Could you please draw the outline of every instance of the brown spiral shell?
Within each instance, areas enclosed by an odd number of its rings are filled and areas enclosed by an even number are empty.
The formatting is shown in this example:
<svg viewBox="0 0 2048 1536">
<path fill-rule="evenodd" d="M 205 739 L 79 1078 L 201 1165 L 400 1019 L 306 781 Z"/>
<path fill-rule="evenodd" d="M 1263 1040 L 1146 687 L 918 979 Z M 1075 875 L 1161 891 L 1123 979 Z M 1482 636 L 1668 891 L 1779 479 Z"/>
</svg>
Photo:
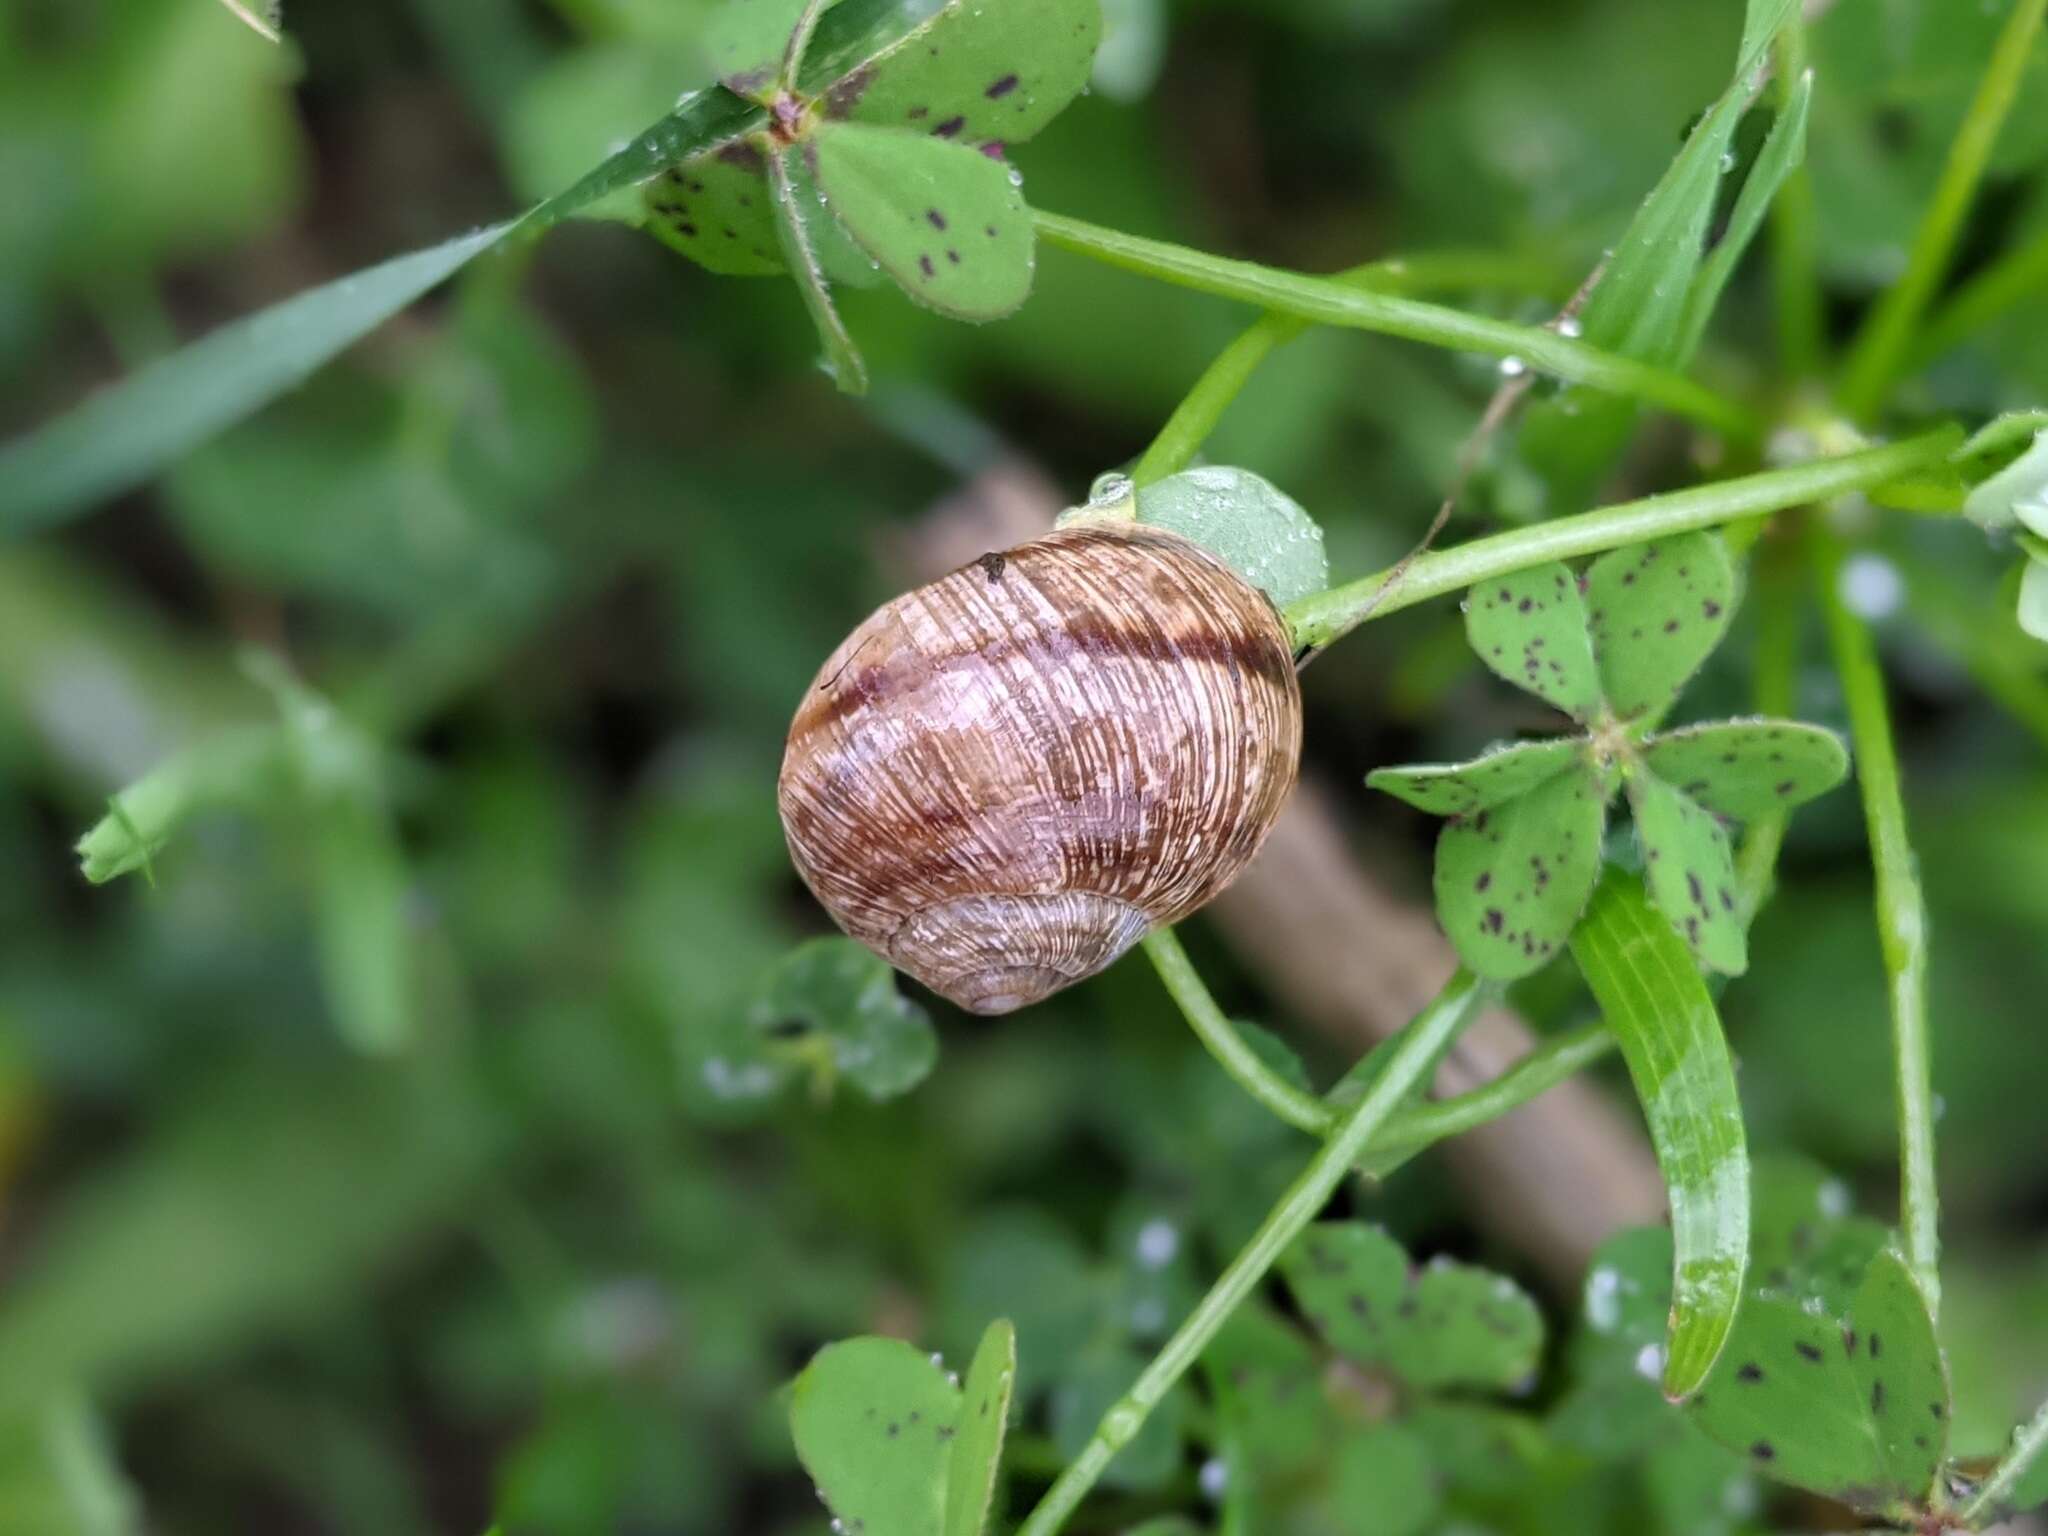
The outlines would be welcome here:
<svg viewBox="0 0 2048 1536">
<path fill-rule="evenodd" d="M 1288 632 L 1268 598 L 1187 538 L 1131 523 L 1071 527 L 979 561 L 883 606 L 829 656 L 794 717 L 779 783 L 779 806 L 793 861 L 811 889 L 844 930 L 931 988 L 976 1013 L 1007 1013 L 1105 968 L 1154 927 L 1179 922 L 1238 876 L 1265 838 L 1297 776 L 1303 720 Z"/>
</svg>

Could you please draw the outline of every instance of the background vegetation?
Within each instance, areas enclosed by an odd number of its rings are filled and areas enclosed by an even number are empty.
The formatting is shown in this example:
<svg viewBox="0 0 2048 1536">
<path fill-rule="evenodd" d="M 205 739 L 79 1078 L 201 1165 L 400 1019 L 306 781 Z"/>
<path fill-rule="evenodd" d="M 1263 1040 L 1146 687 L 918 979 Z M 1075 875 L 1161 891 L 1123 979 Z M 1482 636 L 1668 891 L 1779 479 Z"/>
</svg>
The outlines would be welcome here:
<svg viewBox="0 0 2048 1536">
<path fill-rule="evenodd" d="M 0 1314 L 0 1532 L 546 1530 L 816 1533 L 826 1518 L 794 1463 L 777 1389 L 824 1339 L 887 1331 L 964 1358 L 990 1316 L 1016 1317 L 1023 1349 L 1016 1476 L 1050 1475 L 1299 1166 L 1303 1144 L 1215 1070 L 1149 972 L 1132 963 L 1011 1021 L 938 1017 L 940 1062 L 911 1096 L 878 1107 L 849 1092 L 739 1104 L 712 1091 L 700 1044 L 745 1008 L 768 964 L 822 921 L 787 868 L 770 787 L 791 704 L 829 647 L 979 509 L 1041 518 L 1142 448 L 1245 311 L 1042 248 L 1032 301 L 1007 322 L 963 328 L 874 290 L 842 298 L 875 384 L 855 402 L 809 367 L 817 344 L 788 285 L 715 279 L 619 223 L 585 223 L 483 262 L 282 403 L 64 532 L 0 546 Z M 0 438 L 216 322 L 552 194 L 700 81 L 708 0 L 372 0 L 292 11 L 276 48 L 201 0 L 0 0 Z M 1487 254 L 1461 304 L 1532 324 L 1548 317 L 1612 242 L 1728 72 L 1741 9 L 1675 0 L 1113 0 L 1095 88 L 1017 155 L 1033 206 L 1288 267 L 1329 271 L 1385 254 Z M 1880 624 L 1937 942 L 1933 986 L 1957 1449 L 1988 1454 L 2048 1387 L 2048 1038 L 2039 1025 L 2048 983 L 2048 659 L 2013 626 L 2008 565 L 1979 539 L 1890 517 L 1851 560 L 1856 605 Z M 1840 791 L 1798 817 L 1747 974 L 1722 995 L 1753 1149 L 1818 1159 L 1869 1212 L 1892 1215 L 1895 1144 L 1884 991 L 1858 805 Z M 1499 373 L 1490 362 L 1314 330 L 1272 359 L 1206 449 L 1280 483 L 1322 521 L 1340 574 L 1387 565 L 1426 525 Z M 1832 339 L 1893 281 L 2007 8 L 1968 0 L 1844 0 L 1812 28 L 1811 224 Z M 1533 724 L 1529 707 L 1483 674 L 1444 603 L 1378 622 L 1308 672 L 1311 769 L 1378 885 L 1422 905 L 1435 823 L 1362 789 L 1367 768 L 1464 752 Z M 1485 1518 L 1493 1528 L 1708 1531 L 1804 1526 L 1829 1517 L 1746 1478 L 1657 1482 L 1626 1459 L 1545 1459 Z M 1352 1204 L 1421 1252 L 1484 1259 L 1544 1298 L 1554 1339 L 1524 1401 L 1547 1415 L 1572 1400 L 1570 1241 L 1499 1217 L 1433 1153 Z M 224 792 L 140 880 L 88 888 L 70 847 L 116 789 L 225 726 L 274 720 L 280 690 L 308 724 L 298 759 L 220 765 Z M 1981 418 L 2048 398 L 2048 285 L 2010 261 L 1994 322 L 1953 325 L 1901 394 L 1901 412 Z M 1968 230 L 1957 282 L 2048 240 L 2048 63 L 2037 48 Z M 1562 491 L 1510 443 L 1481 468 L 1452 537 L 1693 480 L 1704 439 L 1658 420 L 1594 496 Z M 1122 1522 L 1213 1498 L 1211 1403 L 1192 1391 L 1170 1400 L 1093 1518 Z M 1188 939 L 1231 1013 L 1268 1025 L 1329 1083 L 1363 1046 L 1285 996 L 1259 957 L 1197 922 Z M 1811 361 L 1781 352 L 1767 266 L 1752 261 L 1714 322 L 1700 373 L 1745 398 L 1783 403 Z M 1749 612 L 1683 706 L 1698 719 L 1748 710 Z M 1583 1025 L 1592 1008 L 1566 965 L 1519 986 L 1517 1007 L 1542 1031 Z M 1844 707 L 1812 634 L 1793 712 L 1839 725 Z M 237 664 L 257 646 L 344 707 L 341 730 L 290 679 Z"/>
</svg>

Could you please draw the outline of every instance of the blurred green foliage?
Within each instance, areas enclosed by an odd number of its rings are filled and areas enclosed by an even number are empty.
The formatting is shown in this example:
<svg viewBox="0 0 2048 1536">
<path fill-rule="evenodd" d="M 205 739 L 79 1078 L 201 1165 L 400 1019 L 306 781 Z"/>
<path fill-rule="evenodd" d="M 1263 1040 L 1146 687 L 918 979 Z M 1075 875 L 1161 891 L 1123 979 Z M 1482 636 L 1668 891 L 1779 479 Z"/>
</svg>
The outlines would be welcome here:
<svg viewBox="0 0 2048 1536">
<path fill-rule="evenodd" d="M 591 223 L 483 262 L 304 389 L 64 534 L 0 548 L 0 1220 L 0 1533 L 329 1532 L 822 1532 L 776 1396 L 824 1339 L 885 1332 L 965 1361 L 990 1318 L 1016 1320 L 1021 1358 L 1011 1480 L 1042 1485 L 1289 1179 L 1305 1147 L 1222 1077 L 1134 965 L 997 1026 L 936 1007 L 938 1066 L 908 1097 L 735 1103 L 704 1080 L 701 1044 L 746 1020 L 790 945 L 821 927 L 786 865 L 771 790 L 789 705 L 849 624 L 905 581 L 904 543 L 932 501 L 1007 448 L 1042 463 L 1071 499 L 1137 452 L 1243 315 L 1046 250 L 1025 309 L 982 329 L 950 324 L 883 290 L 842 295 L 876 387 L 856 404 L 808 367 L 815 340 L 788 285 L 714 279 L 619 223 Z M 200 0 L 0 0 L 0 438 L 222 319 L 550 195 L 704 79 L 705 0 L 382 0 L 287 7 L 281 48 Z M 1016 155 L 1034 206 L 1309 270 L 1429 250 L 1504 252 L 1530 279 L 1469 305 L 1536 322 L 1619 235 L 1728 76 L 1743 8 L 1684 0 L 1117 0 L 1092 92 Z M 1987 1454 L 2048 1386 L 2048 1039 L 2038 1025 L 2048 981 L 2048 673 L 2016 627 L 2000 555 L 1945 528 L 1889 525 L 1865 558 L 1890 662 L 1931 911 L 1956 1450 Z M 1472 1402 L 1360 1411 L 1319 1478 L 1494 1531 L 1735 1532 L 1801 1518 L 1678 1420 L 1628 1449 L 1569 1416 L 1584 1375 L 1641 1373 L 1575 1342 L 1531 1384 L 1539 1420 Z M 1809 1152 L 1887 1210 L 1894 1136 L 1883 988 L 1856 805 L 1838 794 L 1801 813 L 1744 977 L 1723 995 L 1753 1146 Z M 1495 370 L 1363 335 L 1313 332 L 1275 356 L 1210 441 L 1312 511 L 1340 574 L 1387 564 L 1427 523 Z M 2005 8 L 1940 0 L 1850 3 L 1815 27 L 1808 157 L 1833 326 L 1893 279 Z M 1309 673 L 1311 759 L 1337 784 L 1406 758 L 1454 759 L 1532 722 L 1470 657 L 1457 614 L 1438 604 L 1374 625 Z M 1105 1520 L 1233 1504 L 1205 1468 L 1251 1435 L 1250 1465 L 1303 1452 L 1274 1381 L 1319 1365 L 1294 1324 L 1250 1311 L 1115 1467 Z M 70 847 L 120 790 L 232 727 L 298 746 L 262 795 L 188 795 L 175 839 L 141 835 L 152 878 L 86 887 Z M 2048 393 L 2048 284 L 1909 379 L 1905 404 L 1987 416 Z M 2037 50 L 1957 276 L 2048 233 L 2048 59 Z M 1536 1283 L 1459 1199 L 1433 1155 L 1351 1205 L 1420 1251 L 1461 1254 Z M 1769 286 L 1754 263 L 1738 272 L 1701 349 L 1704 378 L 1771 393 Z M 1266 1020 L 1326 1083 L 1346 1064 L 1197 933 L 1198 957 L 1233 1011 Z M 1559 510 L 1541 457 L 1515 449 L 1481 467 L 1464 525 Z M 1434 823 L 1355 792 L 1345 811 L 1419 890 Z M 1748 710 L 1748 614 L 1685 698 L 1687 721 Z M 1694 473 L 1660 426 L 1597 484 L 1654 489 Z M 305 766 L 305 708 L 361 747 L 338 782 Z M 1582 1022 L 1589 1004 L 1553 972 L 1519 994 L 1542 1027 Z M 251 648 L 282 657 L 311 693 L 279 705 L 238 663 Z M 1840 699 L 1809 649 L 1795 714 L 1838 726 Z M 1445 1476 L 1393 1499 L 1412 1433 Z M 1303 1529 L 1375 1532 L 1342 1492 Z"/>
</svg>

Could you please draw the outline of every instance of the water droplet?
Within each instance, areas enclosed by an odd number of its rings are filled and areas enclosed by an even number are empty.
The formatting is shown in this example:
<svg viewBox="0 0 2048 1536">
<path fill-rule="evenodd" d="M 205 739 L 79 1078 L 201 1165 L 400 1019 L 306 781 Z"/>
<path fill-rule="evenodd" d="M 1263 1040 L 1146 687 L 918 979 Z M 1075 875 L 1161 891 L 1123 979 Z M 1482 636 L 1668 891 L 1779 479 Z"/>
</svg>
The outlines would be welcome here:
<svg viewBox="0 0 2048 1536">
<path fill-rule="evenodd" d="M 1839 595 L 1845 606 L 1862 618 L 1873 621 L 1885 619 L 1897 611 L 1904 597 L 1904 581 L 1896 566 L 1883 556 L 1865 552 L 1854 555 L 1843 566 L 1839 579 Z"/>
<path fill-rule="evenodd" d="M 1020 169 L 1013 167 L 1008 172 L 1010 184 L 1014 187 L 1021 188 L 1024 183 L 1024 176 Z"/>
<path fill-rule="evenodd" d="M 1203 1463 L 1198 1474 L 1198 1481 L 1201 1492 L 1211 1503 L 1221 1503 L 1229 1482 L 1227 1463 L 1221 1457 L 1211 1457 Z"/>
<path fill-rule="evenodd" d="M 1090 505 L 1104 505 L 1122 502 L 1133 494 L 1133 483 L 1128 475 L 1118 472 L 1109 472 L 1097 477 L 1090 487 L 1089 498 Z"/>
<path fill-rule="evenodd" d="M 1642 1346 L 1635 1357 L 1634 1368 L 1640 1376 L 1653 1381 L 1661 1380 L 1665 1363 L 1665 1349 L 1661 1343 L 1652 1342 Z"/>
<path fill-rule="evenodd" d="M 1555 329 L 1559 335 L 1567 339 L 1579 339 L 1583 333 L 1583 328 L 1579 320 L 1572 316 L 1566 316 L 1559 319 L 1556 323 Z"/>
<path fill-rule="evenodd" d="M 1149 1269 L 1158 1269 L 1171 1262 L 1178 1252 L 1180 1240 L 1179 1233 L 1172 1223 L 1162 1218 L 1154 1218 L 1143 1225 L 1138 1232 L 1135 1243 L 1136 1254 L 1140 1264 Z"/>
<path fill-rule="evenodd" d="M 1597 1332 L 1610 1332 L 1619 1322 L 1621 1278 L 1619 1272 L 1608 1266 L 1596 1270 L 1588 1277 L 1585 1300 L 1585 1311 L 1588 1324 Z"/>
<path fill-rule="evenodd" d="M 1518 356 L 1511 355 L 1501 359 L 1498 365 L 1498 371 L 1502 377 L 1511 379 L 1520 377 L 1527 372 L 1527 363 Z"/>
<path fill-rule="evenodd" d="M 1736 167 L 1738 157 L 1733 150 L 1727 150 L 1721 156 L 1719 162 L 1720 173 L 1724 175 L 1731 173 Z"/>
</svg>

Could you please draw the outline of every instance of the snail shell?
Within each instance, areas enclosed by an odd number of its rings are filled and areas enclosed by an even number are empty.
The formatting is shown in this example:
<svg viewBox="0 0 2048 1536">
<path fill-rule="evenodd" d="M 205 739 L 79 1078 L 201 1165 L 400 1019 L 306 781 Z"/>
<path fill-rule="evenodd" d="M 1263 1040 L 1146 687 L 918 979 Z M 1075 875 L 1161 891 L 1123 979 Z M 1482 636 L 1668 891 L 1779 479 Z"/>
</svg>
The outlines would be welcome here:
<svg viewBox="0 0 2048 1536">
<path fill-rule="evenodd" d="M 779 783 L 779 806 L 793 860 L 807 884 L 844 930 L 935 991 L 980 1014 L 1012 1011 L 1105 968 L 1153 928 L 1181 920 L 1226 888 L 1262 844 L 1297 776 L 1303 722 L 1287 629 L 1267 597 L 1187 538 L 1130 523 L 1060 530 L 999 555 L 991 555 L 883 606 L 827 659 L 794 718 Z"/>
</svg>

